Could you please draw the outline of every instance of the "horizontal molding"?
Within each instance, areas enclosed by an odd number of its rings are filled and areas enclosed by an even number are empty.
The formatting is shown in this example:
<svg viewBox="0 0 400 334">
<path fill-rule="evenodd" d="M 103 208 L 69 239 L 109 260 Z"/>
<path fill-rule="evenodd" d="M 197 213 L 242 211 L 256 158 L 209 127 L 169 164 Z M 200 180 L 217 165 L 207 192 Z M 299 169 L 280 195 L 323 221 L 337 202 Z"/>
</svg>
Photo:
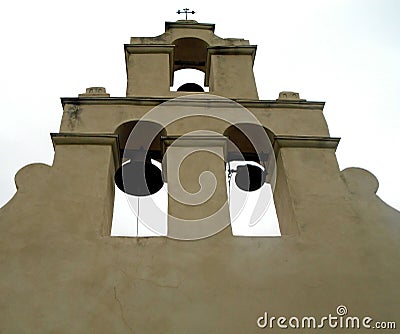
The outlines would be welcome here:
<svg viewBox="0 0 400 334">
<path fill-rule="evenodd" d="M 336 150 L 340 140 L 340 138 L 336 137 L 312 136 L 275 136 L 273 146 L 275 154 L 276 156 L 279 151 L 282 148 L 288 147 L 293 148 L 317 148 L 332 149 Z"/>
<path fill-rule="evenodd" d="M 156 106 L 179 96 L 167 97 L 108 97 L 96 97 L 64 97 L 60 99 L 63 107 L 67 104 L 84 105 L 135 105 Z M 235 99 L 230 99 L 247 108 L 268 108 L 291 109 L 323 110 L 325 102 L 307 101 L 301 100 L 297 101 L 293 100 L 285 102 L 273 100 L 257 100 Z M 216 104 L 223 103 L 227 103 L 220 100 L 207 100 Z M 200 101 L 193 99 L 193 103 L 197 103 Z M 188 98 L 188 103 L 192 102 Z"/>
<path fill-rule="evenodd" d="M 124 45 L 125 51 L 129 54 L 151 54 L 160 53 L 165 54 L 165 53 L 169 54 L 173 56 L 175 46 L 170 44 L 126 44 Z"/>
<path fill-rule="evenodd" d="M 90 134 L 76 133 L 51 133 L 51 137 L 54 149 L 58 145 L 111 145 L 112 147 L 113 155 L 115 166 L 119 166 L 120 162 L 120 149 L 118 135 L 110 134 L 98 134 L 94 133 Z M 275 155 L 277 155 L 280 149 L 285 147 L 296 148 L 311 148 L 336 149 L 341 139 L 337 137 L 311 136 L 275 136 L 273 144 Z M 179 142 L 178 146 L 226 146 L 226 139 L 219 136 L 181 136 L 164 136 L 161 138 L 163 145 L 163 152 L 165 152 L 166 148 L 179 138 Z"/>
<path fill-rule="evenodd" d="M 118 167 L 120 163 L 120 157 L 119 142 L 118 135 L 110 134 L 100 134 L 92 133 L 94 134 L 74 133 L 50 133 L 53 144 L 54 149 L 58 145 L 111 145 L 112 149 L 115 166 Z"/>
<path fill-rule="evenodd" d="M 209 30 L 213 32 L 214 32 L 215 28 L 215 24 L 205 23 L 199 23 L 193 20 L 187 20 L 183 21 L 183 20 L 179 21 L 179 20 L 175 22 L 165 22 L 165 31 L 169 30 L 170 29 L 190 29 Z"/>
<path fill-rule="evenodd" d="M 255 45 L 232 45 L 230 46 L 211 46 L 207 48 L 208 54 L 209 55 L 251 55 L 254 61 L 255 56 L 257 48 L 257 46 Z"/>
</svg>

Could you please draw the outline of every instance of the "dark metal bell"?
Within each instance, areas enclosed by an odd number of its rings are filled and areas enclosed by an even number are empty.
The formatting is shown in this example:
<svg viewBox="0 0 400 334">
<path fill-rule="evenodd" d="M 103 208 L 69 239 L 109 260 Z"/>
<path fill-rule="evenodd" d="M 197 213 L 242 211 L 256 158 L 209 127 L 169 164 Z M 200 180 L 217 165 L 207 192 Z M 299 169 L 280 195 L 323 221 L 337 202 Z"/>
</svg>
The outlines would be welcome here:
<svg viewBox="0 0 400 334">
<path fill-rule="evenodd" d="M 241 190 L 248 191 L 254 191 L 260 189 L 263 185 L 265 181 L 266 172 L 259 167 L 254 165 L 247 164 L 245 165 L 237 166 L 235 180 L 236 184 Z"/>
<path fill-rule="evenodd" d="M 116 184 L 120 190 L 128 194 L 136 196 L 147 196 L 156 193 L 163 187 L 163 183 L 161 170 L 150 162 L 146 161 L 130 161 L 117 169 L 114 179 Z"/>
</svg>

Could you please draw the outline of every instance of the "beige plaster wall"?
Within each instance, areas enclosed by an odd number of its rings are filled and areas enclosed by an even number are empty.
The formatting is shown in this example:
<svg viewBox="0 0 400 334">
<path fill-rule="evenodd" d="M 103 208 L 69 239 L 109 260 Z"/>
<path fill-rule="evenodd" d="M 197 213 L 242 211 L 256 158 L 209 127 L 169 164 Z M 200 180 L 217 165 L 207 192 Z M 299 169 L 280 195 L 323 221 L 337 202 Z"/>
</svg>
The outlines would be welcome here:
<svg viewBox="0 0 400 334">
<path fill-rule="evenodd" d="M 127 65 L 127 75 L 128 79 L 127 84 L 127 96 L 165 96 L 169 94 L 170 81 L 169 58 L 169 53 L 163 53 L 149 54 L 147 53 L 139 54 L 129 54 Z"/>
<path fill-rule="evenodd" d="M 119 163 L 117 139 L 110 135 L 124 122 L 138 119 L 168 98 L 110 98 L 103 96 L 63 99 L 64 111 L 59 136 L 53 136 L 55 158 L 52 166 L 37 164 L 26 166 L 16 175 L 17 193 L 0 211 L 0 333 L 240 333 L 281 332 L 276 329 L 258 329 L 256 321 L 265 312 L 277 316 L 325 316 L 335 313 L 337 305 L 346 305 L 351 315 L 372 317 L 377 321 L 399 321 L 400 279 L 400 213 L 387 205 L 376 196 L 377 181 L 369 172 L 359 169 L 339 170 L 335 154 L 337 140 L 331 138 L 322 112 L 323 103 L 300 101 L 239 101 L 254 113 L 263 125 L 274 133 L 278 172 L 274 197 L 283 236 L 278 238 L 256 237 L 233 237 L 229 227 L 212 237 L 195 241 L 181 241 L 164 238 L 131 238 L 109 237 L 114 194 L 113 175 Z M 213 26 L 202 26 L 201 29 L 167 29 L 166 34 L 155 38 L 168 43 L 187 34 L 221 42 L 212 34 Z M 196 128 L 195 121 L 169 128 L 168 136 Z M 227 124 L 205 120 L 205 125 L 223 133 Z M 248 41 L 232 40 L 225 43 L 244 44 Z M 341 332 L 324 327 L 319 332 Z M 144 37 L 140 43 L 150 42 Z M 306 334 L 310 330 L 297 330 Z"/>
<path fill-rule="evenodd" d="M 157 99 L 124 98 L 104 99 L 87 98 L 83 99 L 69 98 L 64 100 L 64 111 L 59 132 L 94 133 L 114 133 L 118 126 L 132 120 L 138 120 L 160 103 L 167 102 L 169 98 Z M 307 102 L 296 102 L 286 103 L 274 101 L 259 101 L 248 103 L 237 100 L 241 104 L 254 114 L 260 123 L 276 135 L 321 136 L 329 136 L 329 131 L 323 113 L 323 103 Z M 198 128 L 199 126 L 222 133 L 231 125 L 210 119 L 203 118 L 201 125 L 195 120 L 189 122 L 186 118 L 184 123 L 177 121 L 170 128 L 169 134 L 172 135 Z M 78 110 L 76 115 L 71 116 L 71 110 Z"/>
<path fill-rule="evenodd" d="M 252 70 L 253 64 L 253 59 L 251 55 L 240 55 L 230 54 L 226 55 L 220 54 L 211 55 L 210 62 L 210 68 L 209 82 L 210 92 L 217 95 L 226 96 L 230 98 L 237 98 L 258 99 L 257 89 L 256 87 L 254 75 Z"/>
<path fill-rule="evenodd" d="M 346 305 L 353 315 L 368 315 L 381 320 L 398 320 L 399 301 L 399 213 L 382 202 L 374 193 L 376 188 L 367 172 L 354 169 L 339 172 L 332 150 L 291 148 L 283 148 L 279 157 L 283 162 L 298 233 L 280 238 L 247 238 L 233 237 L 228 228 L 213 237 L 196 241 L 177 241 L 165 238 L 113 238 L 101 232 L 109 219 L 110 183 L 113 162 L 110 147 L 95 145 L 61 145 L 57 149 L 53 167 L 41 165 L 28 166 L 17 175 L 18 192 L 10 202 L 0 210 L 1 233 L 0 238 L 1 269 L 0 284 L 0 331 L 6 333 L 88 332 L 109 333 L 159 333 L 254 333 L 262 331 L 256 327 L 256 319 L 266 311 L 278 315 L 306 315 L 323 316 L 334 312 L 338 304 Z"/>
</svg>

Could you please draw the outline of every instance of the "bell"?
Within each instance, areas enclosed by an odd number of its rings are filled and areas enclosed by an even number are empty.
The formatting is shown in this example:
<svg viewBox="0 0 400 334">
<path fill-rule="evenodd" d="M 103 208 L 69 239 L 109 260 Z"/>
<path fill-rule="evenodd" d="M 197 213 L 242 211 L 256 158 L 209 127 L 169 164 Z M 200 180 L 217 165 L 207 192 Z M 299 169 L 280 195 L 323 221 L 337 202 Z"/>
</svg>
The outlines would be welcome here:
<svg viewBox="0 0 400 334">
<path fill-rule="evenodd" d="M 161 170 L 148 161 L 130 161 L 117 169 L 114 179 L 116 184 L 120 190 L 130 195 L 139 196 L 146 196 L 151 195 L 159 191 L 163 186 L 163 182 Z"/>
<path fill-rule="evenodd" d="M 235 181 L 237 185 L 241 190 L 248 191 L 254 191 L 260 189 L 263 185 L 265 181 L 266 172 L 259 167 L 254 165 L 247 164 L 245 165 L 237 166 L 236 172 Z"/>
</svg>

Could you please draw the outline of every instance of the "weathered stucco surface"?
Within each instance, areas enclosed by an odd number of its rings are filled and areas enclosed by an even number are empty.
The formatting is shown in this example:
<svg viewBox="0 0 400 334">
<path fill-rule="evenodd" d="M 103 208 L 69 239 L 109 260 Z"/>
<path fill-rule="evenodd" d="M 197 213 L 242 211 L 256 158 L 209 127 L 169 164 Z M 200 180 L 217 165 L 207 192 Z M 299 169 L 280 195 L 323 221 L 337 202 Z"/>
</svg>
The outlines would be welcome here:
<svg viewBox="0 0 400 334">
<path fill-rule="evenodd" d="M 227 92 L 212 91 L 211 87 L 218 87 L 220 65 L 213 65 L 213 54 L 204 67 L 211 66 L 210 93 L 235 98 L 246 107 L 273 133 L 278 175 L 274 196 L 282 234 L 279 238 L 257 237 L 233 237 L 229 227 L 209 238 L 193 241 L 180 241 L 163 237 L 149 238 L 132 238 L 110 237 L 114 192 L 113 175 L 120 162 L 118 142 L 114 132 L 123 123 L 140 119 L 148 110 L 174 96 L 169 90 L 169 58 L 160 57 L 164 79 L 153 95 L 150 88 L 153 82 L 141 71 L 141 86 L 148 96 L 139 97 L 130 83 L 130 73 L 141 69 L 128 68 L 128 98 L 114 98 L 95 94 L 63 99 L 64 113 L 59 134 L 53 135 L 55 154 L 53 166 L 34 164 L 22 168 L 16 176 L 17 193 L 0 211 L 0 333 L 255 333 L 277 329 L 258 329 L 256 321 L 266 311 L 275 316 L 311 315 L 318 317 L 334 314 L 338 305 L 346 305 L 351 316 L 371 316 L 375 321 L 396 321 L 399 327 L 400 293 L 398 286 L 400 279 L 400 213 L 387 205 L 376 194 L 378 183 L 374 176 L 362 169 L 350 168 L 340 172 L 334 151 L 339 140 L 331 138 L 322 112 L 324 103 L 309 102 L 295 98 L 260 102 L 253 84 L 254 76 L 246 55 L 239 51 L 239 58 L 244 57 L 242 71 L 247 72 L 240 84 L 244 91 L 231 86 Z M 172 44 L 177 38 L 198 37 L 211 46 L 245 46 L 249 41 L 220 39 L 212 33 L 213 25 L 198 25 L 190 21 L 167 25 L 167 33 L 155 38 L 132 39 L 131 44 Z M 197 121 L 169 127 L 168 135 L 178 135 L 199 126 Z M 222 133 L 226 130 L 226 124 L 204 120 L 203 127 Z M 153 61 L 152 57 L 141 57 L 140 62 Z M 338 331 L 325 327 L 320 332 Z M 142 68 L 158 71 L 158 66 Z M 239 91 L 246 92 L 244 96 L 236 95 Z"/>
</svg>

